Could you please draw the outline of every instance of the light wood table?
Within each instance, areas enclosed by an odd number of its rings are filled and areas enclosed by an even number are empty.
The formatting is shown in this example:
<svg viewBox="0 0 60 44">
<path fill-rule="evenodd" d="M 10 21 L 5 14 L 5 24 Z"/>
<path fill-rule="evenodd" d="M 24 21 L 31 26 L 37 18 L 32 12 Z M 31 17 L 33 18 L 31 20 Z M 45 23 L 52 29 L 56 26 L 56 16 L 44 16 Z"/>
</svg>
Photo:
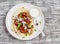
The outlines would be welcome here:
<svg viewBox="0 0 60 44">
<path fill-rule="evenodd" d="M 0 0 L 0 44 L 60 44 L 60 0 Z M 45 18 L 45 21 L 44 32 L 46 35 L 46 36 L 42 38 L 41 35 L 40 35 L 32 40 L 28 41 L 24 41 L 18 40 L 11 36 L 7 30 L 5 26 L 5 18 L 7 14 L 7 13 L 10 9 L 11 8 L 15 5 L 21 3 L 24 2 L 30 3 L 37 6 L 41 7 L 43 13 Z"/>
</svg>

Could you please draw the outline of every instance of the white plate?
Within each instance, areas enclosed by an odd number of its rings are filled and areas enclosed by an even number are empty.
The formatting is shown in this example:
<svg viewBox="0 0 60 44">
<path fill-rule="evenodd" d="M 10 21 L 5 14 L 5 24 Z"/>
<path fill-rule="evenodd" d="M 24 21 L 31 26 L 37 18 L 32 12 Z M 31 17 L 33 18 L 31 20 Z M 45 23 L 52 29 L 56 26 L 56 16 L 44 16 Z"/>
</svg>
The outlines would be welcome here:
<svg viewBox="0 0 60 44">
<path fill-rule="evenodd" d="M 6 18 L 6 25 L 7 29 L 12 36 L 20 40 L 30 40 L 38 36 L 41 32 L 42 30 L 43 32 L 44 22 L 44 17 L 40 8 L 31 4 L 27 3 L 23 3 L 19 4 L 10 9 L 10 10 L 7 15 Z M 38 8 L 40 13 L 40 17 L 41 23 L 40 30 L 36 29 L 38 31 L 35 32 L 30 36 L 26 38 L 24 38 L 17 36 L 17 34 L 12 31 L 11 28 L 12 19 L 11 18 L 15 11 L 19 8 L 22 7 L 23 7 L 29 10 L 34 7 Z"/>
</svg>

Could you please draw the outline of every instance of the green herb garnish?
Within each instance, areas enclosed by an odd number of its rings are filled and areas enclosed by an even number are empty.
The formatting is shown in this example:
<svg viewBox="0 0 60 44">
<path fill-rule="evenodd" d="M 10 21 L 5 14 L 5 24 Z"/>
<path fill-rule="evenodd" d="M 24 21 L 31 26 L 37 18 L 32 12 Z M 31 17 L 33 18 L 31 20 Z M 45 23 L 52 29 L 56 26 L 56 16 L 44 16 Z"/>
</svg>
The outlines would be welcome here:
<svg viewBox="0 0 60 44">
<path fill-rule="evenodd" d="M 39 23 L 41 24 L 41 20 Z"/>
<path fill-rule="evenodd" d="M 20 28 L 22 24 L 23 23 L 19 23 L 18 26 L 18 28 Z"/>
<path fill-rule="evenodd" d="M 22 17 L 22 13 L 20 13 L 20 17 Z"/>
<path fill-rule="evenodd" d="M 33 30 L 36 31 L 36 30 L 37 29 Z"/>
<path fill-rule="evenodd" d="M 27 36 L 27 33 L 24 35 Z"/>
</svg>

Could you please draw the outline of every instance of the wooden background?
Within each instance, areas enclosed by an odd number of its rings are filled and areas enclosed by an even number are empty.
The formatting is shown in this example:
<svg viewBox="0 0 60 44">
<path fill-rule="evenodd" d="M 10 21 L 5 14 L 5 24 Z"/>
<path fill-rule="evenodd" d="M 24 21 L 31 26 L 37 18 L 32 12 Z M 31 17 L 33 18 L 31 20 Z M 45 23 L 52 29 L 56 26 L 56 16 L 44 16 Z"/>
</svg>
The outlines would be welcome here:
<svg viewBox="0 0 60 44">
<path fill-rule="evenodd" d="M 60 44 L 60 0 L 0 0 L 0 44 Z M 41 7 L 43 13 L 45 18 L 45 21 L 44 32 L 46 35 L 47 36 L 43 37 L 40 35 L 34 39 L 29 41 L 24 41 L 18 40 L 11 36 L 7 30 L 5 24 L 5 18 L 7 14 L 7 13 L 10 9 L 11 8 L 15 5 L 20 3 L 24 2 L 30 3 L 37 6 Z"/>
</svg>

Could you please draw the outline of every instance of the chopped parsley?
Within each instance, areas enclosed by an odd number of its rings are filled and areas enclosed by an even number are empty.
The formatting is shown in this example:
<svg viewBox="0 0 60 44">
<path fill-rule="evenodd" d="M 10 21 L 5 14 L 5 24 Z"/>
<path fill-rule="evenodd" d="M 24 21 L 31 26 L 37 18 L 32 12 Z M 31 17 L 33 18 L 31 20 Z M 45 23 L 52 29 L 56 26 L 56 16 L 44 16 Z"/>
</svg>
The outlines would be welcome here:
<svg viewBox="0 0 60 44">
<path fill-rule="evenodd" d="M 41 24 L 41 21 L 38 22 Z"/>
<path fill-rule="evenodd" d="M 27 33 L 24 35 L 27 36 Z"/>
<path fill-rule="evenodd" d="M 19 23 L 18 26 L 18 28 L 20 28 L 22 24 L 23 23 Z"/>
<path fill-rule="evenodd" d="M 33 31 L 38 31 L 36 29 Z"/>
</svg>

